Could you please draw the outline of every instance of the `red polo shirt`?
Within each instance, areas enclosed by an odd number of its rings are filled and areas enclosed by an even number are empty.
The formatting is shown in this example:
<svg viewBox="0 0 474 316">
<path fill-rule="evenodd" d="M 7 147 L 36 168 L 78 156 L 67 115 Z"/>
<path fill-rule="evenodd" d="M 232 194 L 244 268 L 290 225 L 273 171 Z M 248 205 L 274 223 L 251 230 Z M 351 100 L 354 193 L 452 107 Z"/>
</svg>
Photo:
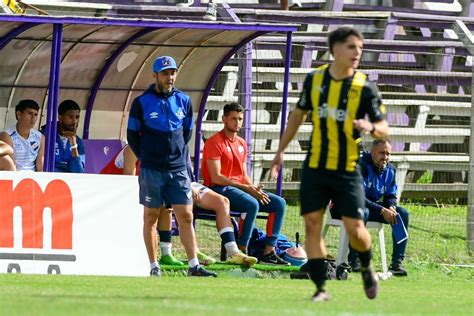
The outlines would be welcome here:
<svg viewBox="0 0 474 316">
<path fill-rule="evenodd" d="M 246 161 L 247 153 L 247 145 L 244 139 L 238 136 L 236 136 L 233 141 L 225 135 L 223 131 L 220 131 L 207 140 L 204 145 L 202 162 L 201 165 L 202 173 L 204 181 L 204 185 L 209 187 L 213 185 L 207 166 L 207 160 L 220 160 L 221 166 L 221 174 L 233 181 L 238 183 L 242 183 L 243 176 L 244 174 L 243 165 Z"/>
</svg>

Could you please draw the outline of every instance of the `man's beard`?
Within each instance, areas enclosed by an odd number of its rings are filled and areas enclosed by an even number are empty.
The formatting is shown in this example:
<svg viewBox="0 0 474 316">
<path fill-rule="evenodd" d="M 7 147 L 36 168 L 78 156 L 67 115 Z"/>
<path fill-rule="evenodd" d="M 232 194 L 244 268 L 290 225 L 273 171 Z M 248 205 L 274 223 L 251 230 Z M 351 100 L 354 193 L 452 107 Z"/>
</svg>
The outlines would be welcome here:
<svg viewBox="0 0 474 316">
<path fill-rule="evenodd" d="M 62 128 L 64 131 L 73 132 L 74 132 L 76 127 L 74 126 L 76 125 L 63 125 Z"/>
<path fill-rule="evenodd" d="M 236 129 L 227 127 L 225 127 L 226 131 L 230 132 L 231 133 L 238 133 L 240 130 L 240 128 Z"/>
<path fill-rule="evenodd" d="M 165 87 L 161 85 L 158 85 L 158 89 L 160 93 L 167 94 L 168 94 L 172 91 L 173 87 L 172 85 L 168 90 L 168 87 Z"/>
</svg>

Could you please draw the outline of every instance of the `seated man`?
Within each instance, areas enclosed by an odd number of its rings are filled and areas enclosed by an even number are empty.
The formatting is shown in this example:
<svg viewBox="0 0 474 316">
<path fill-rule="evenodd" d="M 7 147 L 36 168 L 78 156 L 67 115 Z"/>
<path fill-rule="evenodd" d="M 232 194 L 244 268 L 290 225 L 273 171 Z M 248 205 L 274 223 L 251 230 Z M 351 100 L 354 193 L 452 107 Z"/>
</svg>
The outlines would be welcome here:
<svg viewBox="0 0 474 316">
<path fill-rule="evenodd" d="M 229 199 L 231 209 L 242 213 L 242 219 L 239 232 L 238 247 L 245 252 L 247 248 L 255 223 L 258 211 L 263 211 L 269 213 L 267 227 L 266 245 L 260 262 L 264 264 L 283 265 L 289 265 L 289 263 L 279 257 L 275 252 L 275 247 L 283 222 L 286 204 L 284 199 L 274 194 L 264 191 L 262 186 L 253 184 L 246 171 L 247 144 L 244 139 L 237 135 L 243 123 L 243 107 L 235 102 L 225 105 L 222 118 L 224 125 L 223 130 L 215 134 L 205 142 L 203 153 L 202 168 L 204 185 Z"/>
<path fill-rule="evenodd" d="M 216 226 L 226 251 L 227 258 L 226 261 L 227 263 L 244 265 L 249 267 L 254 265 L 257 261 L 257 258 L 244 254 L 238 247 L 235 238 L 235 234 L 230 217 L 229 200 L 225 197 L 213 191 L 207 187 L 197 182 L 192 182 L 191 185 L 193 196 L 193 200 L 194 204 L 203 209 L 214 211 L 216 215 Z M 190 178 L 193 178 L 192 173 Z"/>
<path fill-rule="evenodd" d="M 371 146 L 371 151 L 364 153 L 360 161 L 361 170 L 366 198 L 366 208 L 365 221 L 374 221 L 389 224 L 395 224 L 397 217 L 397 212 L 400 216 L 406 229 L 408 230 L 409 218 L 409 214 L 407 210 L 397 205 L 397 193 L 396 174 L 395 167 L 389 161 L 392 150 L 390 141 L 388 140 L 374 140 Z M 407 272 L 402 265 L 405 255 L 407 243 L 407 239 L 398 244 L 392 231 L 393 245 L 392 259 L 389 269 L 394 276 L 407 276 Z M 357 256 L 351 251 L 349 255 L 349 262 L 352 267 L 358 269 Z"/>
<path fill-rule="evenodd" d="M 16 171 L 15 163 L 14 162 L 12 158 L 13 154 L 13 148 L 9 145 L 6 143 L 2 141 L 0 141 L 0 171 Z"/>
<path fill-rule="evenodd" d="M 55 148 L 55 172 L 78 173 L 83 173 L 85 168 L 85 153 L 82 139 L 77 134 L 77 129 L 80 117 L 80 107 L 74 100 L 65 100 L 58 106 L 58 121 Z M 41 131 L 45 134 L 45 126 L 43 126 Z"/>
<path fill-rule="evenodd" d="M 17 120 L 15 127 L 9 128 L 6 132 L 0 133 L 0 140 L 2 140 L 8 144 L 13 148 L 14 152 L 13 158 L 16 166 L 16 170 L 20 171 L 24 170 L 29 171 L 43 171 L 43 164 L 45 141 L 44 136 L 38 131 L 34 129 L 38 116 L 39 106 L 36 101 L 27 99 L 20 101 L 15 108 L 15 116 Z"/>
</svg>

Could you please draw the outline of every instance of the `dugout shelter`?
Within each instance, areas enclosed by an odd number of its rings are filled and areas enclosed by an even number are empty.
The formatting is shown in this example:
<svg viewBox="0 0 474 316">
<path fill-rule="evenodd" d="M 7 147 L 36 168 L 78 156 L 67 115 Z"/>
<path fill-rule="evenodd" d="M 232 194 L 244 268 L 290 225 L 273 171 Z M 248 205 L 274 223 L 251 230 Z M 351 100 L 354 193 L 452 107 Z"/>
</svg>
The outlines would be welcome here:
<svg viewBox="0 0 474 316">
<path fill-rule="evenodd" d="M 55 135 L 57 115 L 57 106 L 62 100 L 73 99 L 81 105 L 81 121 L 77 133 L 86 140 L 99 139 L 125 139 L 128 114 L 133 99 L 144 91 L 154 80 L 151 75 L 151 65 L 157 56 L 169 55 L 175 58 L 179 66 L 179 71 L 176 86 L 191 96 L 196 120 L 195 168 L 199 166 L 199 155 L 201 136 L 201 120 L 204 113 L 207 98 L 217 76 L 226 63 L 239 49 L 259 36 L 275 32 L 287 32 L 287 54 L 285 62 L 285 78 L 288 83 L 290 65 L 291 35 L 298 27 L 290 24 L 175 21 L 166 20 L 18 15 L 0 15 L 0 58 L 2 62 L 0 70 L 0 130 L 15 123 L 14 108 L 18 101 L 27 98 L 36 100 L 41 106 L 38 127 L 46 123 L 46 135 Z M 45 170 L 54 171 L 54 137 L 47 137 L 45 161 Z M 283 90 L 282 103 L 285 112 L 288 90 Z M 246 136 L 250 137 L 250 127 L 246 126 Z M 244 102 L 247 108 L 251 108 L 250 102 Z"/>
</svg>

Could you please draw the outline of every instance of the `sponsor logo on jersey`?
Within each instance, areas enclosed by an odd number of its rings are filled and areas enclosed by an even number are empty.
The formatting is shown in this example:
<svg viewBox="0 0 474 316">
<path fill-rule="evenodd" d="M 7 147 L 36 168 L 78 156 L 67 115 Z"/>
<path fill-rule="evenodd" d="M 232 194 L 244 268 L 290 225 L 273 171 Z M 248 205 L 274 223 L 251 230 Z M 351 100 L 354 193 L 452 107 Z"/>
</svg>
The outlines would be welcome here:
<svg viewBox="0 0 474 316">
<path fill-rule="evenodd" d="M 334 107 L 329 107 L 327 103 L 323 103 L 322 106 L 318 107 L 318 113 L 320 118 L 331 118 L 339 122 L 344 122 L 346 118 L 347 114 L 347 111 L 343 109 L 339 109 Z"/>
</svg>

